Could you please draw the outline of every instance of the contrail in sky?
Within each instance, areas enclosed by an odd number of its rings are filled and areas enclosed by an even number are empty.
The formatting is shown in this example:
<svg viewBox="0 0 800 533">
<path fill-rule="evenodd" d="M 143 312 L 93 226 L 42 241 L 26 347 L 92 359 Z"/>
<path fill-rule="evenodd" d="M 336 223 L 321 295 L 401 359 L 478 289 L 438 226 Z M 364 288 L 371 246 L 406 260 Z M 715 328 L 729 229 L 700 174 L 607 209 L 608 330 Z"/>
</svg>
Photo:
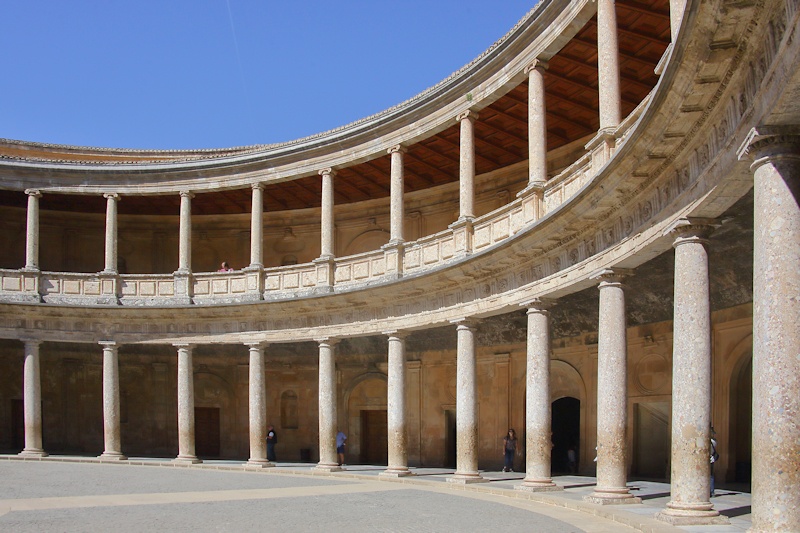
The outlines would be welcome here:
<svg viewBox="0 0 800 533">
<path fill-rule="evenodd" d="M 237 61 L 239 69 L 240 77 L 245 97 L 246 104 L 248 108 L 250 107 L 249 96 L 245 81 L 238 43 L 230 4 L 230 0 L 226 0 L 227 9 L 228 9 L 229 20 L 236 52 Z M 249 114 L 252 119 L 253 113 L 249 112 Z"/>
</svg>

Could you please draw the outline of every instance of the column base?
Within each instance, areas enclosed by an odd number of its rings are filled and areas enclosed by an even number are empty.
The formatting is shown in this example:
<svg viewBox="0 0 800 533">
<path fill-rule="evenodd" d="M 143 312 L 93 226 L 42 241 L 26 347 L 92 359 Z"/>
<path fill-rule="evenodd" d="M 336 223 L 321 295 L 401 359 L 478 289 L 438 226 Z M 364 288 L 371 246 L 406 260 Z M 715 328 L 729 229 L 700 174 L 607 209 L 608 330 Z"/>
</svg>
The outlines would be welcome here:
<svg viewBox="0 0 800 533">
<path fill-rule="evenodd" d="M 641 504 L 641 498 L 633 496 L 627 487 L 619 488 L 598 488 L 590 495 L 583 497 L 584 501 L 601 505 L 616 505 Z"/>
<path fill-rule="evenodd" d="M 655 514 L 655 518 L 659 520 L 676 526 L 699 525 L 707 525 L 730 524 L 729 519 L 713 509 L 713 504 L 709 503 L 683 504 L 677 504 L 669 502 L 666 509 Z"/>
<path fill-rule="evenodd" d="M 379 477 L 386 477 L 397 478 L 401 477 L 414 476 L 415 474 L 406 468 L 386 468 L 388 469 L 380 473 L 379 472 Z"/>
<path fill-rule="evenodd" d="M 462 473 L 456 472 L 453 476 L 446 478 L 448 483 L 459 484 L 465 484 L 482 483 L 490 481 L 477 473 Z"/>
<path fill-rule="evenodd" d="M 331 472 L 338 472 L 345 470 L 341 466 L 336 463 L 324 463 L 320 462 L 313 468 L 318 471 Z"/>
<path fill-rule="evenodd" d="M 180 455 L 175 458 L 172 462 L 178 464 L 198 464 L 202 463 L 202 460 L 195 456 L 184 455 Z"/>
<path fill-rule="evenodd" d="M 558 486 L 548 479 L 547 480 L 525 479 L 522 484 L 515 486 L 516 490 L 531 492 L 544 492 L 563 491 L 563 487 Z"/>
<path fill-rule="evenodd" d="M 97 458 L 103 461 L 120 461 L 129 459 L 126 456 L 119 452 L 104 452 Z"/>
<path fill-rule="evenodd" d="M 25 449 L 18 454 L 18 455 L 22 457 L 36 457 L 38 458 L 43 457 L 47 457 L 49 454 L 42 449 Z"/>
<path fill-rule="evenodd" d="M 277 466 L 272 462 L 265 459 L 250 459 L 245 463 L 245 467 L 248 468 L 254 467 L 255 468 L 269 468 Z"/>
</svg>

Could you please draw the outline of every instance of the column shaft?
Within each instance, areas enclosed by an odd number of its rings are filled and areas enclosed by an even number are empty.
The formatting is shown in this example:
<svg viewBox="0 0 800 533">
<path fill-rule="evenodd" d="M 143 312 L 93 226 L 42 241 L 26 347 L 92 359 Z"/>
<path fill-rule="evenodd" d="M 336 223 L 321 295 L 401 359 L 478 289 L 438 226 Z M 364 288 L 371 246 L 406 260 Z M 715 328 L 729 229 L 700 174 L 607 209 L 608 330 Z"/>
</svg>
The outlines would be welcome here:
<svg viewBox="0 0 800 533">
<path fill-rule="evenodd" d="M 388 469 L 382 474 L 386 475 L 401 476 L 409 474 L 407 458 L 407 444 L 406 379 L 405 338 L 396 334 L 390 334 L 388 340 L 388 377 L 387 394 L 388 450 Z"/>
<path fill-rule="evenodd" d="M 460 191 L 460 211 L 459 220 L 474 218 L 474 189 L 475 167 L 474 122 L 478 117 L 474 112 L 468 111 L 458 116 L 457 120 L 460 122 L 460 165 L 459 169 Z"/>
<path fill-rule="evenodd" d="M 25 340 L 24 347 L 23 390 L 25 442 L 25 446 L 20 455 L 25 456 L 45 456 L 49 455 L 43 450 L 42 431 L 41 395 L 40 364 L 39 349 L 40 341 L 32 340 Z"/>
<path fill-rule="evenodd" d="M 334 259 L 334 188 L 333 179 L 336 173 L 329 168 L 319 171 L 322 181 L 321 223 L 321 254 L 320 259 Z"/>
<path fill-rule="evenodd" d="M 390 244 L 396 244 L 404 242 L 404 169 L 403 154 L 405 151 L 404 147 L 398 145 L 390 149 L 391 159 L 390 184 Z"/>
<path fill-rule="evenodd" d="M 39 190 L 29 189 L 24 192 L 28 195 L 27 212 L 26 239 L 26 258 L 25 269 L 32 270 L 39 270 L 39 199 L 42 195 Z"/>
<path fill-rule="evenodd" d="M 264 187 L 261 183 L 252 185 L 251 229 L 251 241 L 250 245 L 251 251 L 251 259 L 250 267 L 256 268 L 263 267 L 263 254 L 262 250 L 263 242 L 263 193 Z"/>
<path fill-rule="evenodd" d="M 119 195 L 114 193 L 104 194 L 107 201 L 105 235 L 105 263 L 104 272 L 109 273 L 117 273 L 118 257 L 118 207 Z"/>
<path fill-rule="evenodd" d="M 248 464 L 263 466 L 273 466 L 267 459 L 266 448 L 267 427 L 266 420 L 266 393 L 264 349 L 262 344 L 249 344 L 249 422 L 250 456 Z"/>
<path fill-rule="evenodd" d="M 191 272 L 191 235 L 192 231 L 191 210 L 191 200 L 194 195 L 187 191 L 180 192 L 180 217 L 179 240 L 179 272 Z"/>
<path fill-rule="evenodd" d="M 671 42 L 675 44 L 677 35 L 679 30 L 686 4 L 686 0 L 670 0 L 670 15 L 671 37 Z"/>
<path fill-rule="evenodd" d="M 188 345 L 176 345 L 178 349 L 178 424 L 179 454 L 175 461 L 195 463 L 202 462 L 196 457 L 195 438 L 194 394 L 193 381 L 192 347 Z"/>
<path fill-rule="evenodd" d="M 530 304 L 527 313 L 527 359 L 526 384 L 526 477 L 519 489 L 533 491 L 544 491 L 561 490 L 551 480 L 551 455 L 552 447 L 551 430 L 550 355 L 549 304 L 538 299 Z"/>
<path fill-rule="evenodd" d="M 529 84 L 528 91 L 528 134 L 529 156 L 529 185 L 542 184 L 547 180 L 547 138 L 544 72 L 547 67 L 545 62 L 537 60 L 527 68 Z"/>
<path fill-rule="evenodd" d="M 617 128 L 621 119 L 621 102 L 617 24 L 614 0 L 597 0 L 598 61 L 598 81 L 600 120 L 600 130 Z"/>
<path fill-rule="evenodd" d="M 120 405 L 118 358 L 118 348 L 115 342 L 104 341 L 100 343 L 103 348 L 103 393 L 104 451 L 99 458 L 106 459 L 123 460 L 127 458 L 121 453 Z"/>
<path fill-rule="evenodd" d="M 336 344 L 328 339 L 319 341 L 319 438 L 320 460 L 316 468 L 331 471 L 340 470 L 336 448 L 337 418 L 337 404 L 334 348 Z"/>
</svg>

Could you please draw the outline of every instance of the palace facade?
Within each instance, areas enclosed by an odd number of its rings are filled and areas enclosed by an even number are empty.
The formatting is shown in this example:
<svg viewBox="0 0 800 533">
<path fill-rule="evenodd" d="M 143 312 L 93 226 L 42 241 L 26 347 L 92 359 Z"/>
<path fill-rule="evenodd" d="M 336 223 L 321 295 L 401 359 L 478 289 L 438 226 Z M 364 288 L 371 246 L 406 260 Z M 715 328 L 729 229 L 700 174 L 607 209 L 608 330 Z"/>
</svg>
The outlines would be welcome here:
<svg viewBox="0 0 800 533">
<path fill-rule="evenodd" d="M 552 474 L 568 472 L 567 451 L 576 450 L 578 473 L 598 476 L 591 502 L 637 505 L 625 482 L 633 478 L 671 481 L 671 503 L 658 517 L 676 525 L 724 522 L 709 497 L 710 440 L 713 434 L 721 457 L 713 467 L 717 482 L 752 484 L 753 531 L 800 531 L 800 163 L 800 50 L 798 0 L 543 0 L 487 52 L 434 87 L 389 110 L 331 131 L 288 143 L 215 150 L 157 151 L 89 148 L 0 139 L 0 450 L 32 457 L 82 453 L 117 462 L 131 456 L 240 459 L 253 467 L 266 467 L 266 427 L 274 424 L 279 436 L 278 461 L 315 461 L 320 469 L 337 470 L 335 432 L 348 434 L 347 462 L 387 465 L 385 476 L 407 476 L 412 466 L 452 466 L 454 483 L 482 482 L 481 470 L 502 468 L 502 436 L 513 426 L 525 449 L 515 468 L 527 473 L 520 490 L 557 490 Z"/>
</svg>

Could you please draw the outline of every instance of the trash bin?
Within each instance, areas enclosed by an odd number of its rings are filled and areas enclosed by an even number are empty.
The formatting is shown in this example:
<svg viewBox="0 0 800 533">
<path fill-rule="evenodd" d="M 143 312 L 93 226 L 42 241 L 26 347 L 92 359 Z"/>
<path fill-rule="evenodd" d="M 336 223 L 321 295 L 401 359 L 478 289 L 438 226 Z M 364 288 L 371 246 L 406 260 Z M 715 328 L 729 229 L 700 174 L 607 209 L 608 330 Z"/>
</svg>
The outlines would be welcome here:
<svg viewBox="0 0 800 533">
<path fill-rule="evenodd" d="M 301 450 L 300 448 L 300 461 L 303 462 L 311 462 L 311 449 L 306 448 L 302 448 Z"/>
</svg>

